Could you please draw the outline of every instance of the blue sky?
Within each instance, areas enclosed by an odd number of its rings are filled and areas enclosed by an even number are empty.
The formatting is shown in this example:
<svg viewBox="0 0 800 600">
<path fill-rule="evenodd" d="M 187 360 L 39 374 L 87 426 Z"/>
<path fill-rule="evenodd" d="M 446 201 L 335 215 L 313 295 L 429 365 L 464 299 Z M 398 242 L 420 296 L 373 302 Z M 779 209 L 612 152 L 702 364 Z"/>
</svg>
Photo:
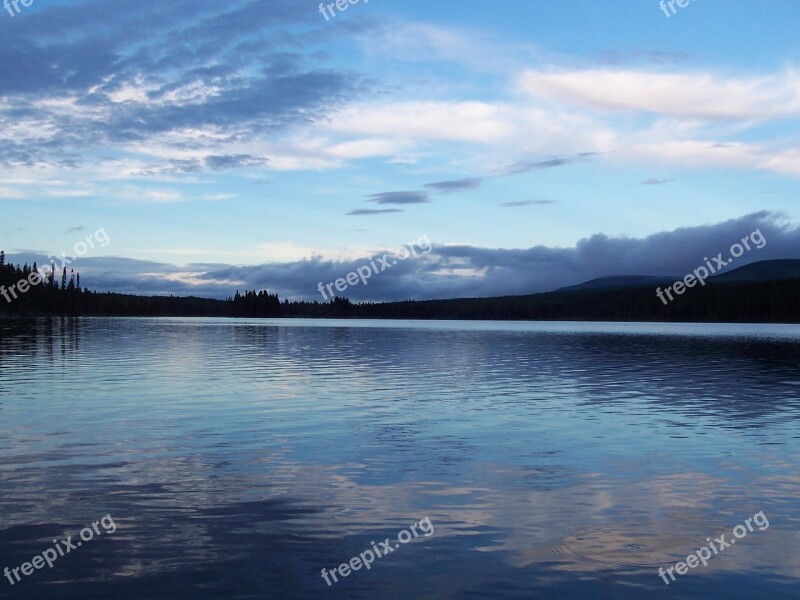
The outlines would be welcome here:
<svg viewBox="0 0 800 600">
<path fill-rule="evenodd" d="M 113 242 L 82 257 L 76 266 L 89 288 L 227 296 L 236 288 L 267 288 L 292 298 L 315 297 L 317 281 L 339 278 L 367 258 L 426 236 L 436 250 L 348 294 L 357 300 L 534 292 L 602 275 L 678 273 L 762 226 L 781 239 L 768 246 L 770 258 L 799 258 L 797 201 L 800 181 L 800 49 L 797 39 L 800 5 L 791 0 L 732 3 L 719 0 L 693 0 L 667 18 L 656 0 L 598 2 L 362 0 L 326 22 L 315 3 L 301 0 L 132 2 L 36 0 L 13 15 L 0 9 L 0 104 L 1 134 L 0 245 L 16 260 L 31 260 L 69 249 L 101 226 Z M 618 253 L 633 244 L 638 261 Z M 580 257 L 587 246 L 601 258 Z M 676 241 L 665 252 L 662 237 Z"/>
</svg>

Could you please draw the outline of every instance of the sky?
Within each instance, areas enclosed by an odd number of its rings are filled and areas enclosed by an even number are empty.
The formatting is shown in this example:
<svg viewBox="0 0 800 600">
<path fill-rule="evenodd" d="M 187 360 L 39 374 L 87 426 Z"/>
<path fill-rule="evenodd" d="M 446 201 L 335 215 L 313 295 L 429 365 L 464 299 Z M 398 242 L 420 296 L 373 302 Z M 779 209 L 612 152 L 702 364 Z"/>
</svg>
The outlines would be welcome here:
<svg viewBox="0 0 800 600">
<path fill-rule="evenodd" d="M 692 0 L 683 8 L 654 0 L 585 1 L 361 0 L 342 11 L 305 0 L 180 0 L 141 2 L 130 0 L 35 0 L 0 10 L 0 245 L 14 263 L 67 254 L 89 289 L 227 297 L 237 289 L 266 289 L 292 299 L 322 299 L 318 287 L 411 243 L 426 248 L 340 293 L 358 301 L 535 293 L 610 275 L 682 275 L 759 228 L 769 243 L 738 258 L 738 265 L 767 258 L 800 258 L 800 45 L 797 34 L 800 6 L 795 0 L 730 1 Z M 107 244 L 81 245 L 101 229 Z"/>
</svg>

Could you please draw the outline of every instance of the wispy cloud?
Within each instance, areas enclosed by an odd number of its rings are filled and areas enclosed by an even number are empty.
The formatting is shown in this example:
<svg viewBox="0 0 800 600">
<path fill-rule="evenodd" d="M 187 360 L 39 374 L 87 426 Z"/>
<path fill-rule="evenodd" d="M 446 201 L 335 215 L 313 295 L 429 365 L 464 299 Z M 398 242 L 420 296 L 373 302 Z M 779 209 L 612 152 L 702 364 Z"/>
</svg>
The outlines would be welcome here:
<svg viewBox="0 0 800 600">
<path fill-rule="evenodd" d="M 504 175 L 516 175 L 532 171 L 556 168 L 587 160 L 596 155 L 594 152 L 585 152 L 574 156 L 568 157 L 556 157 L 545 160 L 538 160 L 524 161 L 514 164 L 505 171 Z"/>
<path fill-rule="evenodd" d="M 368 195 L 369 201 L 384 205 L 389 204 L 404 205 L 430 203 L 430 197 L 426 192 L 414 191 L 397 191 L 395 192 L 386 192 Z"/>
<path fill-rule="evenodd" d="M 473 190 L 479 188 L 482 184 L 485 178 L 479 177 L 474 178 L 466 178 L 457 180 L 443 181 L 426 184 L 425 186 L 437 192 L 445 194 Z"/>
<path fill-rule="evenodd" d="M 651 113 L 680 118 L 711 120 L 746 119 L 767 119 L 800 114 L 800 84 L 797 70 L 791 69 L 763 76 L 732 78 L 706 72 L 668 72 L 637 70 L 588 69 L 582 70 L 542 71 L 528 70 L 520 76 L 521 87 L 531 95 L 590 107 L 601 110 Z"/>
<path fill-rule="evenodd" d="M 357 209 L 348 212 L 347 215 L 350 216 L 368 216 L 375 215 L 396 213 L 400 213 L 405 212 L 401 209 Z"/>
<path fill-rule="evenodd" d="M 250 167 L 255 166 L 266 166 L 268 163 L 268 158 L 249 155 L 238 154 L 236 155 L 214 156 L 214 155 L 206 157 L 204 162 L 207 167 L 213 170 L 221 170 Z"/>
<path fill-rule="evenodd" d="M 507 207 L 521 207 L 535 205 L 549 205 L 557 203 L 552 200 L 526 200 L 524 201 L 514 201 L 504 202 L 500 204 L 500 206 Z"/>
</svg>

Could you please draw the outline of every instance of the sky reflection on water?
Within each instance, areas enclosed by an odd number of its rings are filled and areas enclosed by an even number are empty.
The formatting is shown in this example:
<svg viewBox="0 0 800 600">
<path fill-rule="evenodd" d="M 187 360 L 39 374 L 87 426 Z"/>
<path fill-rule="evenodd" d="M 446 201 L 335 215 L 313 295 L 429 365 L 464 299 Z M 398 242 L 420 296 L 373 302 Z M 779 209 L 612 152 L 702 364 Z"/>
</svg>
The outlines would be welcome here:
<svg viewBox="0 0 800 600">
<path fill-rule="evenodd" d="M 800 574 L 800 474 L 800 326 L 421 323 L 356 323 L 165 319 L 54 319 L 20 327 L 0 320 L 0 567 L 16 567 L 46 549 L 54 537 L 71 534 L 110 512 L 119 529 L 12 586 L 0 578 L 0 589 L 10 597 L 307 598 L 628 598 L 657 597 L 796 598 Z M 670 565 L 762 509 L 771 523 L 667 587 L 657 575 L 657 567 Z M 428 515 L 436 528 L 433 537 L 421 538 L 328 589 L 320 575 Z"/>
</svg>

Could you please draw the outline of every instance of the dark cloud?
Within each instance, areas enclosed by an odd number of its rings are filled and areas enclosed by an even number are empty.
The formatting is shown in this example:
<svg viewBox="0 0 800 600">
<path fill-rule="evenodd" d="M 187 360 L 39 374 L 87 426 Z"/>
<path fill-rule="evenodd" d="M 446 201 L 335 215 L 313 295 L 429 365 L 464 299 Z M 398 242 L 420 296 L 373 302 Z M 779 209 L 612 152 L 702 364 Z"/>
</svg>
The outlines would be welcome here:
<svg viewBox="0 0 800 600">
<path fill-rule="evenodd" d="M 425 187 L 430 188 L 440 193 L 445 194 L 477 189 L 482 185 L 484 178 L 479 177 L 477 178 L 470 178 L 448 181 L 444 181 L 426 184 Z"/>
<path fill-rule="evenodd" d="M 545 160 L 540 160 L 524 161 L 513 164 L 506 171 L 504 175 L 508 176 L 520 174 L 538 170 L 551 169 L 585 161 L 597 155 L 597 153 L 591 152 L 583 152 L 570 157 L 556 157 Z"/>
<path fill-rule="evenodd" d="M 405 212 L 401 209 L 357 209 L 347 213 L 348 216 L 366 216 L 384 214 L 396 213 L 400 213 Z"/>
<path fill-rule="evenodd" d="M 532 171 L 555 168 L 589 160 L 600 154 L 595 152 L 583 152 L 570 157 L 556 157 L 545 160 L 534 160 L 515 163 L 499 174 L 430 183 L 424 186 L 440 193 L 454 193 L 476 189 L 482 186 L 485 181 L 495 178 L 510 177 Z"/>
<path fill-rule="evenodd" d="M 674 180 L 671 179 L 664 179 L 650 178 L 642 181 L 642 185 L 651 186 L 656 186 L 663 185 Z"/>
<path fill-rule="evenodd" d="M 763 249 L 746 252 L 731 268 L 762 260 L 800 257 L 800 227 L 786 225 L 782 215 L 764 211 L 713 225 L 682 228 L 641 238 L 613 237 L 600 233 L 581 240 L 572 248 L 552 248 L 537 246 L 525 249 L 492 249 L 469 246 L 433 246 L 429 254 L 418 251 L 416 256 L 370 278 L 368 285 L 348 288 L 347 295 L 355 300 L 392 300 L 412 298 L 422 299 L 519 294 L 547 291 L 607 276 L 656 275 L 684 276 L 721 251 L 726 257 L 731 246 L 758 229 L 768 242 Z M 237 289 L 268 289 L 290 298 L 320 299 L 316 284 L 332 282 L 376 258 L 366 256 L 358 260 L 330 261 L 317 258 L 287 263 L 273 263 L 255 266 L 201 265 L 177 266 L 118 258 L 80 258 L 72 266 L 81 273 L 83 283 L 93 289 L 137 293 L 196 295 L 228 298 Z M 46 262 L 45 253 L 10 254 L 9 260 L 16 263 Z M 197 285 L 185 283 L 188 274 Z"/>
<path fill-rule="evenodd" d="M 428 193 L 420 191 L 398 191 L 396 192 L 388 192 L 373 194 L 368 196 L 370 202 L 374 202 L 382 205 L 391 204 L 403 205 L 429 203 L 430 199 Z"/>
<path fill-rule="evenodd" d="M 76 226 L 68 229 L 65 233 L 67 234 L 77 232 L 81 232 L 85 230 L 85 227 L 81 226 Z"/>
</svg>

